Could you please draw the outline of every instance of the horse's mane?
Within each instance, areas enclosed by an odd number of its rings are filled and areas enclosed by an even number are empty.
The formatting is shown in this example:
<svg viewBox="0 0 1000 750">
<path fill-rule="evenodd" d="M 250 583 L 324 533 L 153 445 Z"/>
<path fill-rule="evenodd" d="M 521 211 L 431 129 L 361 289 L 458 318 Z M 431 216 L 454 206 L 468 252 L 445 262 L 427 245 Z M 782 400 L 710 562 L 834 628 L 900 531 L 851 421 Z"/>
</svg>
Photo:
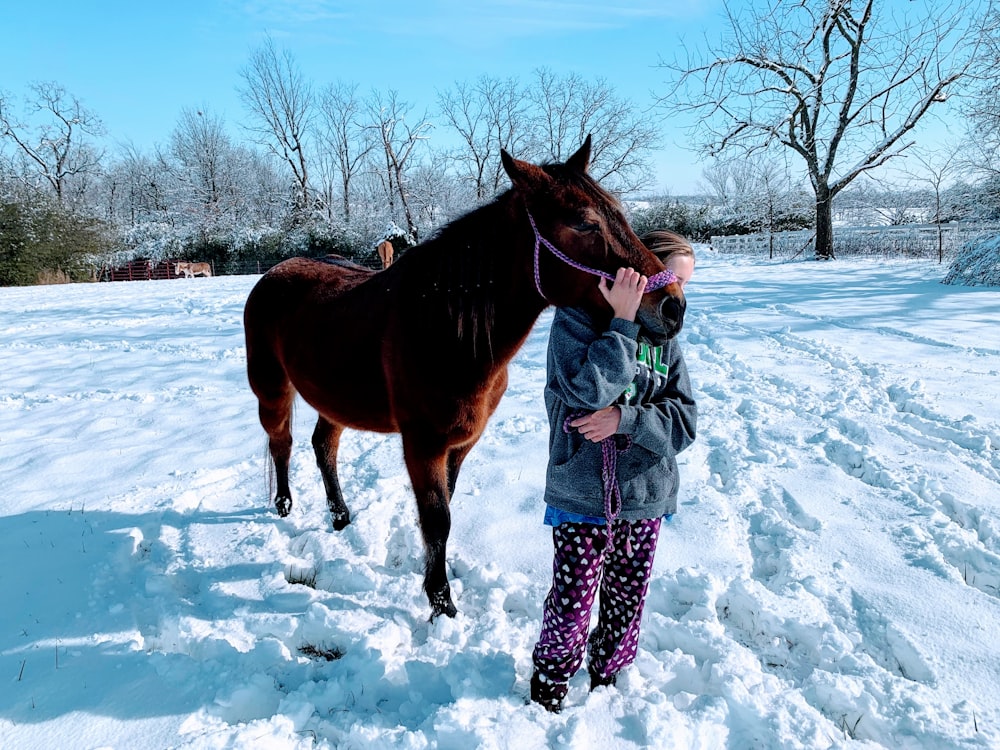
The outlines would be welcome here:
<svg viewBox="0 0 1000 750">
<path fill-rule="evenodd" d="M 474 352 L 484 343 L 492 357 L 491 333 L 494 328 L 496 301 L 505 288 L 496 274 L 509 264 L 498 258 L 498 253 L 509 252 L 510 223 L 509 206 L 513 190 L 509 189 L 489 202 L 470 210 L 441 226 L 425 241 L 409 249 L 403 258 L 410 265 L 411 283 L 421 284 L 427 294 L 441 297 L 457 325 L 457 334 L 460 339 L 470 338 Z"/>
</svg>

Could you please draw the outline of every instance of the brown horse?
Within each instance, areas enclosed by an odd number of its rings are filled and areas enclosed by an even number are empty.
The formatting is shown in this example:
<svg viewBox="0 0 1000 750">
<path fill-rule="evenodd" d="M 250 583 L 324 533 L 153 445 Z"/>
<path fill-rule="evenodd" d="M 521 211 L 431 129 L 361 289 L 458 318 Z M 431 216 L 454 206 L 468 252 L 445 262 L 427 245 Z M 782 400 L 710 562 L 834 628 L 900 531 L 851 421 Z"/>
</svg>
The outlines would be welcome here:
<svg viewBox="0 0 1000 750">
<path fill-rule="evenodd" d="M 393 257 L 394 251 L 393 246 L 389 240 L 384 240 L 376 248 L 384 270 L 386 268 L 393 262 Z"/>
<path fill-rule="evenodd" d="M 630 229 L 619 203 L 587 173 L 591 137 L 566 162 L 538 166 L 501 153 L 503 166 L 513 186 L 493 201 L 454 220 L 379 273 L 334 256 L 324 260 L 292 258 L 274 267 L 259 280 L 247 299 L 244 315 L 249 383 L 259 402 L 260 421 L 268 436 L 276 483 L 275 509 L 284 517 L 292 508 L 289 475 L 292 407 L 296 392 L 320 414 L 311 439 L 336 530 L 351 522 L 337 475 L 337 451 L 344 428 L 401 434 L 404 459 L 412 483 L 425 550 L 424 588 L 434 616 L 456 614 L 444 565 L 451 521 L 449 506 L 464 458 L 476 443 L 507 387 L 507 366 L 547 305 L 581 306 L 609 320 L 613 311 L 600 293 L 595 275 L 610 276 L 620 267 L 632 267 L 661 282 L 644 296 L 637 319 L 648 329 L 666 337 L 676 335 L 682 325 L 685 302 L 679 285 Z"/>
</svg>

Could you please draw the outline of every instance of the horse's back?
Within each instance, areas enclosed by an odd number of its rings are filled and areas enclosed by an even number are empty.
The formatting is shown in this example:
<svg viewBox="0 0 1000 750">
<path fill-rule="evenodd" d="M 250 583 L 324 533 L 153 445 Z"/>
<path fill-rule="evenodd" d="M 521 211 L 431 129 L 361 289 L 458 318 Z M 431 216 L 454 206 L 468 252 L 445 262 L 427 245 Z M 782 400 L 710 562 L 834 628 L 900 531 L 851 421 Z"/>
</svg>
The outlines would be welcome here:
<svg viewBox="0 0 1000 750">
<path fill-rule="evenodd" d="M 311 330 L 325 318 L 324 309 L 330 301 L 362 283 L 373 275 L 373 271 L 338 257 L 325 260 L 302 258 L 291 258 L 280 263 L 265 273 L 251 290 L 244 307 L 244 323 L 248 347 L 266 341 L 271 348 L 279 348 L 282 340 L 294 342 L 301 336 L 312 336 Z"/>
<path fill-rule="evenodd" d="M 283 261 L 266 272 L 252 289 L 245 306 L 245 319 L 248 324 L 261 325 L 280 319 L 297 311 L 304 305 L 315 304 L 319 299 L 336 297 L 370 278 L 374 272 L 339 256 L 329 256 L 325 259 L 293 258 Z"/>
</svg>

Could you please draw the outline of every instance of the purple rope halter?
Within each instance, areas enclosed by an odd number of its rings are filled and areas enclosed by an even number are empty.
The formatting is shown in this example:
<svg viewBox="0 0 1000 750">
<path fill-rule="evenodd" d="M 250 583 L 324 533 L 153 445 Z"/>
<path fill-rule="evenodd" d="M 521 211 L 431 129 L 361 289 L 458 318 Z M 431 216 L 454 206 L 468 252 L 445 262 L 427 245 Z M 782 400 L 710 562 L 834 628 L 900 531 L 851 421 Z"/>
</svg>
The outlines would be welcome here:
<svg viewBox="0 0 1000 750">
<path fill-rule="evenodd" d="M 586 266 L 575 261 L 563 253 L 551 243 L 542 237 L 530 212 L 526 211 L 535 237 L 534 250 L 534 277 L 537 290 L 544 300 L 548 300 L 541 287 L 539 264 L 540 256 L 540 247 L 544 245 L 553 255 L 568 265 L 578 270 L 613 281 L 615 276 L 603 271 Z M 678 280 L 676 276 L 670 269 L 665 269 L 647 278 L 645 294 L 665 287 Z"/>
</svg>

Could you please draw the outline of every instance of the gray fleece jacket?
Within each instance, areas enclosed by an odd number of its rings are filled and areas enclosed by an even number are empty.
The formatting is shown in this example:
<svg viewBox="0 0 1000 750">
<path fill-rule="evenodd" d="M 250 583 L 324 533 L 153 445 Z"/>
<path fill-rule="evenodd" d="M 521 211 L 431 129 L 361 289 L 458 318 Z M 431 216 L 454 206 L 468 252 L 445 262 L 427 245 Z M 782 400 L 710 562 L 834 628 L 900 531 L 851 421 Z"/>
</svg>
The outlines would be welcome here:
<svg viewBox="0 0 1000 750">
<path fill-rule="evenodd" d="M 676 512 L 679 479 L 676 456 L 695 440 L 697 411 L 685 362 L 676 339 L 655 344 L 640 336 L 639 324 L 614 317 L 605 331 L 585 312 L 575 308 L 557 308 L 551 325 L 547 358 L 547 380 L 544 396 L 550 424 L 549 453 L 544 501 L 555 508 L 596 517 L 605 516 L 601 444 L 588 441 L 574 429 L 564 430 L 566 420 L 616 403 L 622 412 L 616 440 L 623 444 L 620 435 L 629 435 L 632 444 L 617 457 L 617 478 L 622 500 L 620 519 L 634 521 Z"/>
</svg>

